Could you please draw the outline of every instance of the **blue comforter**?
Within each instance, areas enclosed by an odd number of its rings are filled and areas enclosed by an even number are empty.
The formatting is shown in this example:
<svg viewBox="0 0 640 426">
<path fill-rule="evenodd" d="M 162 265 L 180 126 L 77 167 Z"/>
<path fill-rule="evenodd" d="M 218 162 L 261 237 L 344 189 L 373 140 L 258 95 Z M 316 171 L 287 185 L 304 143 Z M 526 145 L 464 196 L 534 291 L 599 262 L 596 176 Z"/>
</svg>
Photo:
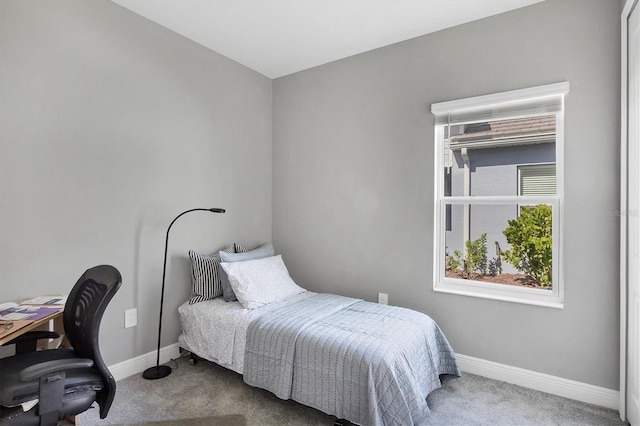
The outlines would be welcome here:
<svg viewBox="0 0 640 426">
<path fill-rule="evenodd" d="M 429 411 L 426 401 L 427 394 L 441 386 L 440 375 L 460 376 L 454 353 L 447 340 L 435 322 L 427 315 L 408 309 L 378 304 L 330 294 L 317 294 L 309 298 L 293 303 L 280 310 L 266 314 L 251 322 L 247 331 L 247 340 L 243 374 L 246 383 L 269 390 L 282 399 L 292 399 L 342 419 L 363 425 L 409 425 L 426 423 Z"/>
</svg>

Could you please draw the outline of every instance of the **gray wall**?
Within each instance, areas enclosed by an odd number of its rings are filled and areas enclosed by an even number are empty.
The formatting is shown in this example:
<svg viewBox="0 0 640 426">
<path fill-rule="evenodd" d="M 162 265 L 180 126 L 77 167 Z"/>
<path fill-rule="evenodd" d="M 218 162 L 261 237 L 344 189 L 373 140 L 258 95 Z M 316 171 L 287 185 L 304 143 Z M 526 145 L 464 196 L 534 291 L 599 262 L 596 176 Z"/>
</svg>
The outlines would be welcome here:
<svg viewBox="0 0 640 426">
<path fill-rule="evenodd" d="M 614 389 L 618 388 L 619 317 L 618 298 L 618 221 L 604 213 L 618 207 L 619 63 L 620 2 L 597 0 L 548 0 L 540 4 L 446 30 L 278 79 L 274 82 L 273 139 L 273 239 L 296 281 L 306 288 L 375 300 L 378 291 L 389 293 L 390 303 L 427 312 L 439 323 L 458 353 Z M 433 263 L 433 116 L 428 112 L 432 103 L 568 80 L 572 87 L 566 99 L 564 273 L 565 307 L 561 310 L 432 292 Z"/>
<path fill-rule="evenodd" d="M 123 274 L 123 285 L 105 314 L 100 335 L 106 362 L 112 364 L 155 350 L 164 242 L 167 226 L 177 214 L 191 207 L 222 207 L 228 209 L 225 215 L 198 212 L 182 217 L 171 230 L 163 338 L 163 346 L 176 342 L 179 330 L 176 307 L 189 297 L 188 248 L 211 253 L 235 239 L 247 245 L 271 239 L 271 139 L 272 83 L 269 79 L 105 0 L 0 1 L 0 302 L 49 293 L 67 292 L 86 268 L 103 263 L 114 264 Z M 124 310 L 138 307 L 138 327 L 123 329 Z"/>
</svg>

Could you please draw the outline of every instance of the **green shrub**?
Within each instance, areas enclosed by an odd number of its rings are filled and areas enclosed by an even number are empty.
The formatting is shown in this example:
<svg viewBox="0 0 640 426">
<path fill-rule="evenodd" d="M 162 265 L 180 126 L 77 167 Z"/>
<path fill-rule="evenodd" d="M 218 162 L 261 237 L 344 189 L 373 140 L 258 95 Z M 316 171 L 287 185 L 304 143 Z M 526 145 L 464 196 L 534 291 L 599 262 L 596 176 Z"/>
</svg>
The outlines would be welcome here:
<svg viewBox="0 0 640 426">
<path fill-rule="evenodd" d="M 491 276 L 495 276 L 502 273 L 502 271 L 501 262 L 499 258 L 492 258 L 488 263 L 488 274 Z"/>
<path fill-rule="evenodd" d="M 465 247 L 464 254 L 457 250 L 454 251 L 454 257 L 450 259 L 451 268 L 461 273 L 464 278 L 468 278 L 479 275 L 486 275 L 487 271 L 487 248 L 486 243 L 488 234 L 484 233 L 478 239 L 471 241 L 465 241 Z"/>
<path fill-rule="evenodd" d="M 455 257 L 449 255 L 448 248 L 445 248 L 446 269 L 457 271 L 460 269 L 461 263 L 459 252 L 458 250 L 454 251 Z"/>
<path fill-rule="evenodd" d="M 466 251 L 466 257 L 470 272 L 479 274 L 480 275 L 485 275 L 487 270 L 487 234 L 483 233 L 479 238 L 473 241 L 465 241 Z"/>
<path fill-rule="evenodd" d="M 517 219 L 508 221 L 509 225 L 503 232 L 511 248 L 501 253 L 506 261 L 512 264 L 521 272 L 528 274 L 544 286 L 552 285 L 552 255 L 553 251 L 552 232 L 552 207 L 543 203 L 535 206 L 527 206 L 522 209 Z"/>
</svg>

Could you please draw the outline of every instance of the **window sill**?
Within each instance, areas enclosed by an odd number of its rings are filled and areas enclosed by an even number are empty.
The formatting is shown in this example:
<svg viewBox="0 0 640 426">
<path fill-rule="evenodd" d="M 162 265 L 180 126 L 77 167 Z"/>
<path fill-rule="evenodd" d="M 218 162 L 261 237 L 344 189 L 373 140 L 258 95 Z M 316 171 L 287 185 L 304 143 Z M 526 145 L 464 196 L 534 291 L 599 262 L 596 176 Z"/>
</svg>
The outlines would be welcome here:
<svg viewBox="0 0 640 426">
<path fill-rule="evenodd" d="M 527 288 L 507 288 L 502 284 L 495 284 L 483 283 L 476 281 L 471 281 L 448 278 L 439 282 L 436 280 L 433 289 L 435 292 L 439 292 L 501 301 L 515 303 L 525 304 L 557 309 L 563 309 L 564 305 L 562 297 L 554 293 L 550 290 L 543 290 Z"/>
</svg>

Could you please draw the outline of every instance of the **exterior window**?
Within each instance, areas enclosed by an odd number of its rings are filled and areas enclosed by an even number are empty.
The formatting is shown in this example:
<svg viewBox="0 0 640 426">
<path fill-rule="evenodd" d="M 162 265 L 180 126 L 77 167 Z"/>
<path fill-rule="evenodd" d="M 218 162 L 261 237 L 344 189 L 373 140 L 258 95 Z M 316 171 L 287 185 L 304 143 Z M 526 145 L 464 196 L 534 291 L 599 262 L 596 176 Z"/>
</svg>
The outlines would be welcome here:
<svg viewBox="0 0 640 426">
<path fill-rule="evenodd" d="M 560 308 L 563 306 L 562 271 L 562 198 L 563 112 L 564 96 L 569 90 L 568 82 L 473 98 L 433 104 L 432 111 L 436 117 L 435 134 L 434 290 L 438 291 Z"/>
<path fill-rule="evenodd" d="M 524 196 L 549 195 L 555 195 L 557 190 L 556 181 L 556 169 L 555 164 L 543 164 L 541 165 L 534 165 L 518 166 L 518 195 Z"/>
</svg>

